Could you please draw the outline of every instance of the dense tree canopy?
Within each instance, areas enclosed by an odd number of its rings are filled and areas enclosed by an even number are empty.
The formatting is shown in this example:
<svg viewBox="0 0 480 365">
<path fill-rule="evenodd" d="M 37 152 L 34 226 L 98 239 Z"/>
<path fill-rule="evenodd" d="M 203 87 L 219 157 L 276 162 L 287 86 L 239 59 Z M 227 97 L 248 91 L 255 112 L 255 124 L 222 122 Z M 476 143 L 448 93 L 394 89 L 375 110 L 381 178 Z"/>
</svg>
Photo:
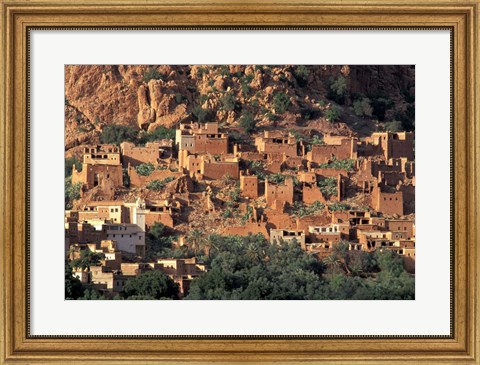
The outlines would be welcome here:
<svg viewBox="0 0 480 365">
<path fill-rule="evenodd" d="M 274 300 L 289 299 L 414 299 L 414 279 L 404 271 L 401 257 L 390 251 L 371 253 L 356 251 L 349 251 L 346 243 L 338 244 L 333 253 L 324 260 L 320 261 L 301 249 L 295 241 L 289 243 L 283 242 L 277 245 L 272 245 L 261 235 L 244 237 L 215 235 L 209 237 L 210 244 L 213 248 L 205 258 L 210 270 L 193 281 L 187 299 L 270 299 Z"/>
<path fill-rule="evenodd" d="M 76 299 L 82 296 L 83 292 L 82 285 L 79 279 L 73 275 L 72 267 L 70 266 L 68 260 L 65 263 L 65 299 Z"/>
<path fill-rule="evenodd" d="M 159 270 L 152 271 L 149 271 L 127 281 L 124 287 L 124 296 L 128 299 L 146 300 L 165 299 L 178 299 L 179 287 L 172 279 Z"/>
<path fill-rule="evenodd" d="M 119 144 L 125 141 L 134 142 L 137 137 L 137 131 L 133 128 L 129 126 L 123 125 L 118 125 L 113 124 L 103 127 L 102 133 L 100 137 L 101 143 L 115 144 Z"/>
</svg>

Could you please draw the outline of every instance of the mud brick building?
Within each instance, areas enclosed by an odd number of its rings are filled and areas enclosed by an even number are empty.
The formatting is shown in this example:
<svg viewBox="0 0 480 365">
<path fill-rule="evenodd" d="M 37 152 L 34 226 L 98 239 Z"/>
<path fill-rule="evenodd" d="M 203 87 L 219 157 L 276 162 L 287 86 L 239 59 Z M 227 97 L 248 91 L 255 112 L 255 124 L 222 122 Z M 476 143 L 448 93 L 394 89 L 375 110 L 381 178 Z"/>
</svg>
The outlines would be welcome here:
<svg viewBox="0 0 480 365">
<path fill-rule="evenodd" d="M 324 140 L 326 144 L 322 145 L 313 145 L 310 152 L 309 150 L 306 154 L 306 159 L 311 162 L 318 164 L 328 163 L 330 161 L 334 159 L 338 160 L 353 159 L 357 158 L 357 138 L 347 137 L 336 138 L 330 137 L 330 139 L 324 136 Z M 327 141 L 331 143 L 332 144 L 327 144 Z"/>
<path fill-rule="evenodd" d="M 162 224 L 168 227 L 172 228 L 174 227 L 173 210 L 174 210 L 173 206 L 164 201 L 164 204 L 147 204 L 144 211 L 145 221 L 145 225 L 148 230 L 157 222 Z"/>
<path fill-rule="evenodd" d="M 114 223 L 129 223 L 130 221 L 129 211 L 127 207 L 124 206 L 122 201 L 97 201 L 93 202 L 90 202 L 77 212 L 79 221 L 93 222 L 96 221 L 110 221 Z"/>
<path fill-rule="evenodd" d="M 324 212 L 321 212 L 324 214 L 316 215 L 312 215 L 300 217 L 296 218 L 296 229 L 301 230 L 308 232 L 310 226 L 321 226 L 330 224 L 332 219 L 330 213 L 329 214 L 327 207 Z"/>
<path fill-rule="evenodd" d="M 237 157 L 232 157 L 222 156 L 216 159 L 210 154 L 206 155 L 192 154 L 185 150 L 179 152 L 179 161 L 180 167 L 188 172 L 191 177 L 195 177 L 198 179 L 209 179 L 211 180 L 220 179 L 227 175 L 231 178 L 237 180 L 239 179 L 239 162 Z"/>
<path fill-rule="evenodd" d="M 125 169 L 129 166 L 135 167 L 141 164 L 150 163 L 155 166 L 158 164 L 160 157 L 160 143 L 156 142 L 148 142 L 144 147 L 140 146 L 136 146 L 130 142 L 124 142 L 120 145 L 122 156 L 122 164 Z"/>
<path fill-rule="evenodd" d="M 394 215 L 403 216 L 403 194 L 401 191 L 389 192 L 385 192 L 382 187 L 378 186 L 373 188 L 371 196 L 372 204 L 373 209 L 386 215 Z"/>
<path fill-rule="evenodd" d="M 94 226 L 88 223 L 80 222 L 66 222 L 65 225 L 65 233 L 66 237 L 68 237 L 70 245 L 77 244 L 85 244 L 90 243 L 99 244 L 102 240 L 107 239 L 106 233 L 100 230 L 96 230 Z"/>
<path fill-rule="evenodd" d="M 250 198 L 254 199 L 258 198 L 259 194 L 258 177 L 254 175 L 246 175 L 241 172 L 240 175 L 240 189 L 242 197 Z"/>
<path fill-rule="evenodd" d="M 378 180 L 379 184 L 395 187 L 400 184 L 401 184 L 405 181 L 406 177 L 405 173 L 403 172 L 392 172 L 394 171 L 384 172 L 380 171 L 379 173 Z"/>
<path fill-rule="evenodd" d="M 279 244 L 281 241 L 290 242 L 295 240 L 304 250 L 305 248 L 305 232 L 302 230 L 297 230 L 277 229 L 270 229 L 270 242 L 273 244 Z"/>
<path fill-rule="evenodd" d="M 259 153 L 267 153 L 284 154 L 289 157 L 292 156 L 297 156 L 297 143 L 296 139 L 293 135 L 289 134 L 286 136 L 278 136 L 280 135 L 273 136 L 271 132 L 264 131 L 264 135 L 255 139 L 255 145 Z"/>
<path fill-rule="evenodd" d="M 322 203 L 326 203 L 327 201 L 320 189 L 317 185 L 316 183 L 311 184 L 307 183 L 304 183 L 302 189 L 302 197 L 303 203 L 308 204 L 312 204 L 318 201 Z"/>
<path fill-rule="evenodd" d="M 222 234 L 227 235 L 234 235 L 245 236 L 258 234 L 262 234 L 265 238 L 269 239 L 269 232 L 268 234 L 267 224 L 264 222 L 248 222 L 243 225 L 239 226 L 228 226 L 222 229 Z"/>
<path fill-rule="evenodd" d="M 233 179 L 238 180 L 239 178 L 239 164 L 238 159 L 235 158 L 226 160 L 218 161 L 210 157 L 204 157 L 202 162 L 202 166 L 201 173 L 204 179 L 216 180 L 221 179 L 226 176 L 228 176 Z"/>
<path fill-rule="evenodd" d="M 207 271 L 206 266 L 197 262 L 196 258 L 182 259 L 161 259 L 157 261 L 161 266 L 160 270 L 174 280 L 179 286 L 180 297 L 187 295 L 189 290 L 191 281 L 202 274 Z"/>
<path fill-rule="evenodd" d="M 73 166 L 72 175 L 72 184 L 80 183 L 87 189 L 91 189 L 95 187 L 104 185 L 107 180 L 112 183 L 115 188 L 123 185 L 123 179 L 119 148 L 115 145 L 107 144 L 103 145 L 87 146 L 84 149 L 82 169 L 81 171 L 77 171 L 75 165 Z"/>
<path fill-rule="evenodd" d="M 306 172 L 302 171 L 298 173 L 298 180 L 303 183 L 306 183 L 313 184 L 317 183 L 317 176 L 315 172 L 313 171 Z"/>
<path fill-rule="evenodd" d="M 385 228 L 387 231 L 396 232 L 404 232 L 406 236 L 407 239 L 411 239 L 415 237 L 415 226 L 414 221 L 410 220 L 400 219 L 389 219 L 385 220 Z"/>
<path fill-rule="evenodd" d="M 197 123 L 192 123 L 190 124 L 181 124 L 179 129 L 176 130 L 176 144 L 179 151 L 185 150 L 193 154 L 198 153 L 209 153 L 214 155 L 227 154 L 228 150 L 228 135 L 219 132 L 218 123 L 207 123 L 203 124 Z"/>
<path fill-rule="evenodd" d="M 293 179 L 289 178 L 286 178 L 284 184 L 278 184 L 267 181 L 265 181 L 265 197 L 269 206 L 273 206 L 275 204 L 279 204 L 286 203 L 293 204 L 294 186 Z"/>
<path fill-rule="evenodd" d="M 371 137 L 367 137 L 365 140 L 367 144 L 371 144 L 375 149 L 377 153 L 382 154 L 386 160 L 393 158 L 406 158 L 410 161 L 414 160 L 414 132 L 385 132 L 383 133 L 373 133 Z"/>
<path fill-rule="evenodd" d="M 343 238 L 348 238 L 348 232 L 346 235 L 342 233 L 338 225 L 332 224 L 324 226 L 310 226 L 308 230 L 308 234 L 309 242 L 316 243 L 324 242 L 328 243 L 333 244 L 340 242 Z"/>
</svg>

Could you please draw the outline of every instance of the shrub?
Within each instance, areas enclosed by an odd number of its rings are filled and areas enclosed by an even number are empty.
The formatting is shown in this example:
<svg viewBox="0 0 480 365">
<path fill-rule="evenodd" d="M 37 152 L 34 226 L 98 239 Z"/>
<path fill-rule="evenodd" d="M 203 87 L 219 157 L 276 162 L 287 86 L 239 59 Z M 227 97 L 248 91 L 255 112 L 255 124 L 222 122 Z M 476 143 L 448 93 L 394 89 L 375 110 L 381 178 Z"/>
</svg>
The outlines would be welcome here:
<svg viewBox="0 0 480 365">
<path fill-rule="evenodd" d="M 345 203 L 334 202 L 334 203 L 328 205 L 328 209 L 331 211 L 343 211 L 348 210 L 351 208 L 350 205 L 349 205 Z"/>
<path fill-rule="evenodd" d="M 144 73 L 142 80 L 143 82 L 147 83 L 151 80 L 153 79 L 156 80 L 163 80 L 163 75 L 159 73 L 157 69 L 153 67 L 149 67 Z"/>
<path fill-rule="evenodd" d="M 101 143 L 110 144 L 119 144 L 125 141 L 134 142 L 137 136 L 137 131 L 133 128 L 129 126 L 121 125 L 107 125 L 102 131 L 100 138 Z"/>
<path fill-rule="evenodd" d="M 274 100 L 273 101 L 276 114 L 281 114 L 285 113 L 288 109 L 290 105 L 290 100 L 289 96 L 285 93 L 283 92 L 279 92 L 274 96 Z"/>
<path fill-rule="evenodd" d="M 268 177 L 268 181 L 273 183 L 280 184 L 285 182 L 285 176 L 281 174 L 270 174 Z"/>
<path fill-rule="evenodd" d="M 222 217 L 225 219 L 233 217 L 232 209 L 228 208 L 223 212 Z"/>
<path fill-rule="evenodd" d="M 264 180 L 266 177 L 265 167 L 264 162 L 257 160 L 253 160 L 255 161 L 249 161 L 249 167 L 251 171 L 252 174 L 257 176 L 260 179 Z"/>
<path fill-rule="evenodd" d="M 340 115 L 338 108 L 334 106 L 331 106 L 325 113 L 325 117 L 328 121 L 333 122 L 337 121 L 339 119 Z"/>
<path fill-rule="evenodd" d="M 313 145 L 321 145 L 325 144 L 325 143 L 322 138 L 317 135 L 314 135 L 311 141 L 309 142 Z"/>
<path fill-rule="evenodd" d="M 229 191 L 228 196 L 229 196 L 229 200 L 227 203 L 227 204 L 230 208 L 234 203 L 238 203 L 240 200 L 241 196 L 241 192 L 239 187 L 237 186 Z"/>
<path fill-rule="evenodd" d="M 82 171 L 82 163 L 76 157 L 72 157 L 70 158 L 65 158 L 65 178 L 71 176 L 72 174 L 73 166 L 75 166 L 77 171 Z"/>
<path fill-rule="evenodd" d="M 208 73 L 208 69 L 204 67 L 198 67 L 196 75 L 199 79 L 203 77 L 204 74 Z"/>
<path fill-rule="evenodd" d="M 402 125 L 403 124 L 399 121 L 393 120 L 395 121 L 391 121 L 384 124 L 384 127 L 385 131 L 390 132 L 398 132 L 403 130 Z"/>
<path fill-rule="evenodd" d="M 229 77 L 230 75 L 230 71 L 228 66 L 224 65 L 220 66 L 220 73 L 222 76 L 226 76 Z"/>
<path fill-rule="evenodd" d="M 142 137 L 141 141 L 144 142 L 151 142 L 153 141 L 165 139 L 170 140 L 175 139 L 175 129 L 171 128 L 167 128 L 163 126 L 159 126 L 153 131 L 148 133 Z"/>
<path fill-rule="evenodd" d="M 265 114 L 265 116 L 268 120 L 273 121 L 275 121 L 276 120 L 276 116 L 272 113 L 269 111 L 268 110 Z"/>
<path fill-rule="evenodd" d="M 256 126 L 256 122 L 252 113 L 248 111 L 243 111 L 243 112 L 239 122 L 240 126 L 244 129 L 246 133 L 250 133 L 254 131 Z"/>
<path fill-rule="evenodd" d="M 178 105 L 179 104 L 184 100 L 184 97 L 181 95 L 183 94 L 177 93 L 175 95 L 175 99 Z"/>
<path fill-rule="evenodd" d="M 174 180 L 176 178 L 172 177 L 168 177 L 162 180 L 154 180 L 148 183 L 147 188 L 154 191 L 158 191 L 162 189 L 162 188 L 166 186 L 166 184 Z"/>
<path fill-rule="evenodd" d="M 309 107 L 303 107 L 305 108 L 301 108 L 300 113 L 301 111 L 302 118 L 306 120 L 310 120 L 316 118 L 321 114 L 319 110 Z"/>
<path fill-rule="evenodd" d="M 330 99 L 334 100 L 338 103 L 340 104 L 344 104 L 347 93 L 347 80 L 344 76 L 340 76 L 336 79 L 330 79 L 330 82 L 329 89 L 327 97 Z"/>
<path fill-rule="evenodd" d="M 122 170 L 123 186 L 127 188 L 131 187 L 130 186 L 130 178 L 128 174 L 128 169 L 125 168 L 123 169 Z"/>
<path fill-rule="evenodd" d="M 337 178 L 333 177 L 329 177 L 331 178 L 326 178 L 318 182 L 318 187 L 319 185 L 320 190 L 325 197 L 327 199 L 328 199 L 332 196 L 336 196 L 337 194 Z"/>
<path fill-rule="evenodd" d="M 152 300 L 165 298 L 166 299 L 178 299 L 179 286 L 168 276 L 159 270 L 155 270 L 151 271 L 148 271 L 130 279 L 125 284 L 123 293 L 127 299 L 146 300 Z"/>
<path fill-rule="evenodd" d="M 321 164 L 318 166 L 321 168 L 326 168 L 343 169 L 347 171 L 353 171 L 353 170 L 355 166 L 355 160 L 348 159 L 342 160 L 338 160 L 334 157 L 330 162 Z"/>
<path fill-rule="evenodd" d="M 312 215 L 321 210 L 325 207 L 321 202 L 317 201 L 316 201 L 312 204 L 308 206 L 305 205 L 301 202 L 297 201 L 293 204 L 292 209 L 292 214 L 296 216 L 301 217 L 305 216 Z"/>
<path fill-rule="evenodd" d="M 392 107 L 394 103 L 393 103 L 391 99 L 379 97 L 381 98 L 373 99 L 371 103 L 373 110 L 372 115 L 376 116 L 377 117 L 379 121 L 384 121 L 386 111 Z"/>
<path fill-rule="evenodd" d="M 221 97 L 220 102 L 221 100 L 223 110 L 228 111 L 232 111 L 235 109 L 236 105 L 236 101 L 235 96 L 231 93 L 226 93 L 225 95 Z"/>
<path fill-rule="evenodd" d="M 207 110 L 203 109 L 200 105 L 196 105 L 192 110 L 192 114 L 197 121 L 200 122 L 206 122 L 208 119 L 209 114 Z"/>
<path fill-rule="evenodd" d="M 72 184 L 71 177 L 65 179 L 65 210 L 69 210 L 73 208 L 73 201 L 79 199 L 80 197 L 81 184 L 80 183 L 74 184 Z"/>
<path fill-rule="evenodd" d="M 253 215 L 253 210 L 251 206 L 248 206 L 247 209 L 247 211 L 244 216 L 242 216 L 241 220 L 241 224 L 243 225 L 249 221 Z"/>
<path fill-rule="evenodd" d="M 353 105 L 354 113 L 358 116 L 366 116 L 371 117 L 373 112 L 373 109 L 370 103 L 370 99 L 366 98 L 362 98 L 355 101 L 354 101 Z"/>
<path fill-rule="evenodd" d="M 136 168 L 135 168 L 138 174 L 142 176 L 149 176 L 155 169 L 154 165 L 151 163 L 146 163 L 138 165 Z"/>
<path fill-rule="evenodd" d="M 302 87 L 306 86 L 307 82 L 308 82 L 309 70 L 306 66 L 302 65 L 298 65 L 294 70 L 294 77 L 296 78 L 298 85 Z"/>
<path fill-rule="evenodd" d="M 345 77 L 341 76 L 340 76 L 334 81 L 333 81 L 330 87 L 332 91 L 333 91 L 338 95 L 343 95 L 346 93 L 347 87 L 347 81 Z"/>
</svg>

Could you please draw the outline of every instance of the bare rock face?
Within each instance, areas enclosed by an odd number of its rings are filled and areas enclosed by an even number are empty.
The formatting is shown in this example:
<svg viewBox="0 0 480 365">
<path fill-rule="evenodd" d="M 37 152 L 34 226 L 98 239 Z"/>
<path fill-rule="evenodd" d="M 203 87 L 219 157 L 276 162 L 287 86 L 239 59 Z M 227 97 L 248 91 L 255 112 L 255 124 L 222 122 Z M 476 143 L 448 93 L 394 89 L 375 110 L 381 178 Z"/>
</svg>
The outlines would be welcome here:
<svg viewBox="0 0 480 365">
<path fill-rule="evenodd" d="M 92 123 L 95 121 L 106 124 L 115 123 L 129 125 L 134 125 L 138 111 L 137 96 L 137 90 L 135 83 L 131 84 L 129 78 L 125 79 L 117 66 L 99 66 L 80 65 L 76 66 L 66 66 L 65 71 L 65 91 L 66 103 L 74 107 L 78 110 Z M 133 70 L 129 70 L 130 74 L 134 77 Z"/>
<path fill-rule="evenodd" d="M 149 102 L 148 93 L 148 89 L 142 84 L 138 89 L 137 95 L 138 97 L 138 105 L 139 111 L 137 116 L 138 126 L 142 129 L 147 129 L 149 124 L 154 122 L 156 117 L 155 111 L 151 106 Z"/>
<path fill-rule="evenodd" d="M 69 150 L 83 144 L 94 143 L 98 143 L 98 132 L 96 129 L 94 124 L 79 111 L 70 105 L 65 105 L 65 149 Z"/>
<path fill-rule="evenodd" d="M 187 122 L 199 118 L 194 112 L 202 108 L 206 114 L 202 121 L 218 122 L 225 126 L 237 126 L 242 113 L 246 111 L 252 114 L 258 125 L 263 128 L 275 128 L 285 123 L 290 127 L 311 128 L 315 126 L 333 134 L 350 134 L 352 126 L 358 133 L 360 124 L 352 109 L 353 95 L 387 95 L 390 103 L 384 117 L 386 121 L 412 114 L 415 92 L 414 83 L 415 69 L 406 67 L 399 70 L 394 66 L 328 66 L 310 67 L 302 82 L 299 84 L 296 66 L 229 65 L 225 66 L 200 65 L 182 66 L 162 65 L 158 66 L 140 65 L 98 66 L 79 65 L 65 67 L 65 95 L 66 151 L 88 143 L 98 143 L 104 127 L 111 124 L 127 125 L 137 130 L 153 131 L 160 126 L 174 128 L 181 122 Z M 340 120 L 336 123 L 329 123 L 322 119 L 325 112 L 324 106 L 335 101 L 328 98 L 329 82 L 340 77 L 346 77 L 350 95 L 343 104 L 338 106 L 341 111 Z M 288 109 L 280 115 L 274 99 L 280 93 L 285 93 L 290 99 Z M 234 105 L 226 107 L 224 99 L 227 94 L 234 96 Z"/>
<path fill-rule="evenodd" d="M 215 88 L 220 91 L 224 91 L 225 89 L 225 81 L 223 77 L 222 76 L 218 76 L 215 80 L 214 85 Z"/>
</svg>

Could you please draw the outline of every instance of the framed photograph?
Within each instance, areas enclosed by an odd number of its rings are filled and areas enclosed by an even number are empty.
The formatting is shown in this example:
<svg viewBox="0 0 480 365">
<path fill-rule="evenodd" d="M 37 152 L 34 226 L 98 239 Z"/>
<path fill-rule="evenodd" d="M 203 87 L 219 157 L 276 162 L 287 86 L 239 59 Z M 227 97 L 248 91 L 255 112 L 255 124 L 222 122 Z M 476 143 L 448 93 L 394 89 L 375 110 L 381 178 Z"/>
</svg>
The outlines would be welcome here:
<svg viewBox="0 0 480 365">
<path fill-rule="evenodd" d="M 478 0 L 459 3 L 421 1 L 413 3 L 349 2 L 256 2 L 224 4 L 218 1 L 188 3 L 156 1 L 150 3 L 90 1 L 85 3 L 41 1 L 2 2 L 1 165 L 2 244 L 1 363 L 136 363 L 185 362 L 452 363 L 479 364 L 478 309 L 478 167 L 479 75 Z"/>
</svg>

